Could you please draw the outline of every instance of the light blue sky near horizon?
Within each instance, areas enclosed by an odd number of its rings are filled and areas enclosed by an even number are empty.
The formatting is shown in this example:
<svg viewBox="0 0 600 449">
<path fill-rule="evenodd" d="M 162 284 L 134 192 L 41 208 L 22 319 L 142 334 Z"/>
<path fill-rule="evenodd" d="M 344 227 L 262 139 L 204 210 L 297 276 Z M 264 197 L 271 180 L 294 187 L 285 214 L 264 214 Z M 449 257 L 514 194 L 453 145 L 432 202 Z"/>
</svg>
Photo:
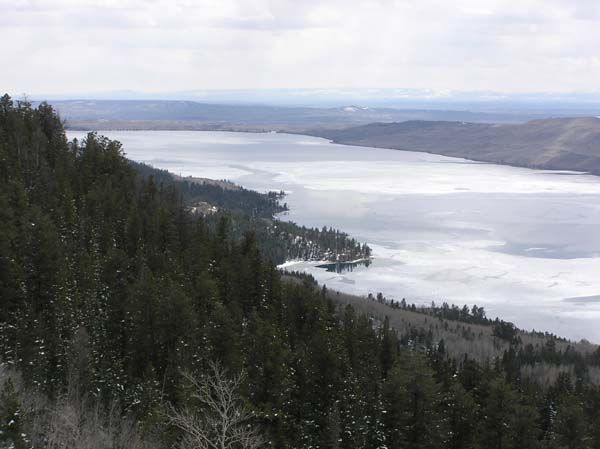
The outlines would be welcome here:
<svg viewBox="0 0 600 449">
<path fill-rule="evenodd" d="M 600 58 L 596 45 L 600 40 L 600 1 L 583 0 L 312 0 L 0 0 L 0 58 L 5 69 L 0 72 L 0 85 L 5 92 L 54 95 L 135 90 L 149 94 L 217 89 L 332 88 L 352 89 L 368 87 L 421 89 L 443 98 L 457 91 L 520 93 L 527 92 L 599 92 Z"/>
</svg>

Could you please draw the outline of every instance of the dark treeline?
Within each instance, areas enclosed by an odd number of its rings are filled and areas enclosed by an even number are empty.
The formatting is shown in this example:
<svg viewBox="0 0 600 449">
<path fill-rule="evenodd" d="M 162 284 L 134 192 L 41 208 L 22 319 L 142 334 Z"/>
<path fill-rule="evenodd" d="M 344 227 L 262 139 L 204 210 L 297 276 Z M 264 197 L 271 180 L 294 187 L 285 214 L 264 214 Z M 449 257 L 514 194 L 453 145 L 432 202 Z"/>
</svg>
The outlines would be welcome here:
<svg viewBox="0 0 600 449">
<path fill-rule="evenodd" d="M 592 383 L 600 386 L 600 348 L 584 340 L 574 343 L 550 333 L 520 330 L 513 323 L 497 318 L 487 318 L 483 307 L 465 305 L 461 307 L 444 302 L 438 307 L 433 301 L 429 306 L 410 304 L 404 299 L 399 301 L 388 299 L 379 292 L 376 296 L 369 294 L 363 310 L 375 319 L 382 314 L 377 312 L 378 307 L 368 307 L 369 303 L 375 303 L 389 309 L 386 313 L 392 318 L 391 324 L 400 330 L 400 341 L 402 345 L 415 346 L 424 352 L 441 349 L 450 357 L 459 362 L 466 356 L 474 357 L 474 342 L 481 346 L 490 345 L 483 353 L 488 355 L 484 359 L 489 359 L 502 364 L 504 373 L 516 379 L 526 373 L 530 377 L 538 377 L 539 383 L 547 384 L 555 382 L 560 374 L 568 376 L 573 383 Z M 404 323 L 400 325 L 392 319 L 397 314 Z M 449 336 L 451 341 L 449 348 L 446 341 Z M 481 353 L 476 359 L 482 360 Z M 338 295 L 329 295 L 335 299 Z"/>
<path fill-rule="evenodd" d="M 513 323 L 505 321 L 497 317 L 492 319 L 487 317 L 484 308 L 476 305 L 470 307 L 466 304 L 461 307 L 457 305 L 444 302 L 439 306 L 433 301 L 430 306 L 411 304 L 408 303 L 405 298 L 399 301 L 386 298 L 381 292 L 374 296 L 371 292 L 367 297 L 367 299 L 386 305 L 393 309 L 397 309 L 408 310 L 445 320 L 478 325 L 493 326 L 493 335 L 510 343 L 520 343 L 519 335 L 523 333 Z M 566 339 L 547 332 L 539 332 L 533 331 L 526 334 L 544 337 L 558 341 L 566 342 Z"/>
<path fill-rule="evenodd" d="M 374 320 L 348 306 L 340 310 L 309 282 L 283 282 L 280 273 L 262 257 L 253 234 L 234 240 L 226 219 L 212 231 L 201 217 L 190 214 L 178 189 L 138 175 L 123 156 L 119 143 L 92 135 L 80 144 L 67 143 L 61 122 L 50 106 L 43 104 L 33 110 L 27 103 L 14 103 L 6 96 L 0 100 L 0 355 L 2 366 L 0 401 L 0 445 L 4 447 L 92 448 L 175 447 L 185 432 L 168 418 L 170 407 L 195 407 L 181 373 L 207 374 L 212 361 L 217 361 L 232 374 L 246 372 L 240 393 L 252 413 L 252 422 L 267 438 L 266 446 L 277 448 L 503 449 L 600 447 L 600 392 L 589 383 L 562 376 L 547 389 L 513 374 L 500 362 L 479 363 L 467 358 L 458 363 L 447 357 L 439 342 L 424 350 L 405 344 L 386 320 Z M 198 407 L 199 424 L 207 410 Z M 35 395 L 45 398 L 42 402 L 30 400 Z M 251 447 L 240 443 L 229 448 Z"/>
<path fill-rule="evenodd" d="M 158 184 L 176 186 L 186 202 L 191 205 L 200 202 L 206 202 L 220 209 L 224 209 L 230 212 L 241 213 L 252 218 L 271 218 L 276 214 L 288 210 L 286 205 L 280 205 L 278 200 L 284 196 L 282 192 L 271 192 L 263 194 L 235 185 L 226 181 L 195 180 L 194 178 L 176 178 L 168 171 L 155 168 L 145 164 L 129 161 L 139 174 L 145 178 L 152 178 Z"/>
<path fill-rule="evenodd" d="M 283 241 L 287 259 L 322 261 L 343 262 L 369 258 L 371 254 L 371 250 L 366 244 L 362 244 L 345 233 L 335 229 L 324 227 L 320 230 L 316 228 L 309 228 L 292 223 L 277 221 L 271 229 L 271 234 L 279 240 Z"/>
<path fill-rule="evenodd" d="M 466 305 L 460 307 L 454 304 L 443 302 L 441 306 L 437 306 L 435 302 L 431 302 L 431 306 L 419 306 L 407 303 L 406 299 L 398 300 L 388 299 L 380 291 L 375 297 L 371 292 L 368 296 L 368 299 L 384 304 L 388 305 L 392 308 L 407 310 L 411 310 L 417 312 L 430 315 L 442 319 L 456 321 L 473 324 L 480 324 L 487 325 L 499 320 L 493 320 L 486 317 L 485 309 L 476 305 L 470 307 Z"/>
<path fill-rule="evenodd" d="M 343 262 L 369 258 L 372 250 L 366 244 L 362 244 L 349 236 L 349 235 L 338 230 L 324 228 L 320 230 L 315 228 L 309 228 L 292 223 L 279 220 L 259 221 L 252 220 L 246 216 L 233 216 L 229 215 L 234 232 L 237 228 L 237 234 L 242 235 L 249 230 L 256 234 L 259 248 L 262 254 L 276 264 L 291 260 L 314 261 Z M 210 217 L 208 221 L 214 221 L 216 217 Z"/>
<path fill-rule="evenodd" d="M 343 232 L 332 228 L 309 228 L 275 218 L 276 215 L 287 210 L 287 204 L 280 205 L 280 200 L 284 197 L 284 192 L 270 192 L 263 194 L 243 188 L 226 181 L 205 182 L 188 178 L 176 178 L 168 171 L 157 169 L 141 163 L 131 162 L 132 166 L 146 179 L 152 178 L 156 184 L 175 187 L 182 195 L 185 202 L 191 207 L 203 203 L 214 206 L 218 209 L 204 220 L 210 229 L 216 229 L 223 218 L 228 220 L 232 238 L 241 239 L 247 232 L 252 232 L 256 235 L 259 248 L 262 254 L 277 264 L 290 260 L 321 261 L 343 262 L 370 258 L 371 250 L 366 244 L 362 244 Z"/>
</svg>

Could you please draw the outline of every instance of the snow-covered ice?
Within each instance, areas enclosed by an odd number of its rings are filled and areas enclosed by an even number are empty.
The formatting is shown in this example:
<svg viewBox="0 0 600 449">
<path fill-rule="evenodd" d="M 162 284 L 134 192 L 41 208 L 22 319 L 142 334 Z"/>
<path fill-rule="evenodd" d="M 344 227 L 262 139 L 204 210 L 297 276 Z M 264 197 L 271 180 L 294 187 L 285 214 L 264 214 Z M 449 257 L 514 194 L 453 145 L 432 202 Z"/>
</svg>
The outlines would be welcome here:
<svg viewBox="0 0 600 449">
<path fill-rule="evenodd" d="M 341 274 L 331 273 L 309 262 L 288 262 L 287 268 L 307 270 L 331 289 L 364 295 L 381 291 L 386 296 L 418 303 L 447 301 L 455 303 L 484 306 L 489 314 L 510 320 L 525 328 L 550 331 L 572 338 L 584 338 L 600 342 L 600 301 L 589 300 L 600 295 L 600 177 L 570 172 L 555 172 L 493 165 L 429 154 L 337 145 L 318 138 L 281 134 L 167 131 L 111 131 L 104 134 L 122 141 L 128 157 L 180 174 L 220 179 L 226 178 L 258 190 L 285 190 L 291 211 L 286 217 L 303 225 L 337 227 L 370 244 L 374 251 L 374 264 Z M 82 133 L 69 132 L 70 137 L 82 137 Z"/>
</svg>

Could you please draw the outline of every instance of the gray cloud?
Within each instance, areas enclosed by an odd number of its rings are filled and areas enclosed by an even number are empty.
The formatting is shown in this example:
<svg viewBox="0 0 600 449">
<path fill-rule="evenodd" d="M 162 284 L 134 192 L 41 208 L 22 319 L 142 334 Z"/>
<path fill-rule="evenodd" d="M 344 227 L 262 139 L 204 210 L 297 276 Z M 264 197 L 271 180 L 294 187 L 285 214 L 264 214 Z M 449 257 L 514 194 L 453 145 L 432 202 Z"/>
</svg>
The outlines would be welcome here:
<svg viewBox="0 0 600 449">
<path fill-rule="evenodd" d="M 580 0 L 457 0 L 453 2 L 441 0 L 77 0 L 0 0 L 0 58 L 10 70 L 0 74 L 0 87 L 13 92 L 46 93 L 142 88 L 149 91 L 212 89 L 307 87 L 404 87 L 465 90 L 526 91 L 536 90 L 571 91 L 597 89 L 600 76 L 600 62 L 597 44 L 600 40 L 600 2 Z"/>
</svg>

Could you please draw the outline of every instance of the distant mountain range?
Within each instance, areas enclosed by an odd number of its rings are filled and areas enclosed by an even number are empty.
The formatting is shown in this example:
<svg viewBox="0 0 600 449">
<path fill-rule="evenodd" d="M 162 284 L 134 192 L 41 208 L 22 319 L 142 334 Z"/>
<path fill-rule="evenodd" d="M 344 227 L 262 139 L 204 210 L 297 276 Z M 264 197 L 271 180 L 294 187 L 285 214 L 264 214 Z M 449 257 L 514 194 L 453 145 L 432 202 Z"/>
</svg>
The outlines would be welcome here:
<svg viewBox="0 0 600 449">
<path fill-rule="evenodd" d="M 76 95 L 37 95 L 37 99 L 46 99 L 50 101 L 89 98 L 100 100 L 176 100 L 191 101 L 210 104 L 249 105 L 272 105 L 290 107 L 309 107 L 328 108 L 351 104 L 379 108 L 441 110 L 467 110 L 476 112 L 527 113 L 540 113 L 554 116 L 595 115 L 600 114 L 600 90 L 587 92 L 530 92 L 512 93 L 493 91 L 461 91 L 441 89 L 389 88 L 289 88 L 285 89 L 265 89 L 193 90 L 170 92 L 143 92 L 131 90 L 80 93 Z"/>
<path fill-rule="evenodd" d="M 338 143 L 356 145 L 425 152 L 465 158 L 474 160 L 534 168 L 582 171 L 600 175 L 600 118 L 592 117 L 563 118 L 536 120 L 520 124 L 496 124 L 470 123 L 458 121 L 408 121 L 400 123 L 376 123 L 339 130 L 312 130 L 309 134 L 326 138 Z"/>
<path fill-rule="evenodd" d="M 139 100 L 66 100 L 52 102 L 70 129 L 214 129 L 298 131 L 315 128 L 341 128 L 377 122 L 397 122 L 411 120 L 442 120 L 480 122 L 515 123 L 543 117 L 543 115 L 525 113 L 474 112 L 463 110 L 410 109 L 374 108 L 350 104 L 339 107 L 289 107 L 266 105 L 241 105 L 201 103 L 193 101 Z"/>
<path fill-rule="evenodd" d="M 374 108 L 355 105 L 336 107 L 288 107 L 268 105 L 253 105 L 211 104 L 192 101 L 167 100 L 66 100 L 53 102 L 69 128 L 88 130 L 128 129 L 265 131 L 275 130 L 324 137 L 339 143 L 426 152 L 466 158 L 481 161 L 536 168 L 583 171 L 600 175 L 600 118 L 591 117 L 548 118 L 548 113 L 475 112 L 456 110 Z"/>
</svg>

